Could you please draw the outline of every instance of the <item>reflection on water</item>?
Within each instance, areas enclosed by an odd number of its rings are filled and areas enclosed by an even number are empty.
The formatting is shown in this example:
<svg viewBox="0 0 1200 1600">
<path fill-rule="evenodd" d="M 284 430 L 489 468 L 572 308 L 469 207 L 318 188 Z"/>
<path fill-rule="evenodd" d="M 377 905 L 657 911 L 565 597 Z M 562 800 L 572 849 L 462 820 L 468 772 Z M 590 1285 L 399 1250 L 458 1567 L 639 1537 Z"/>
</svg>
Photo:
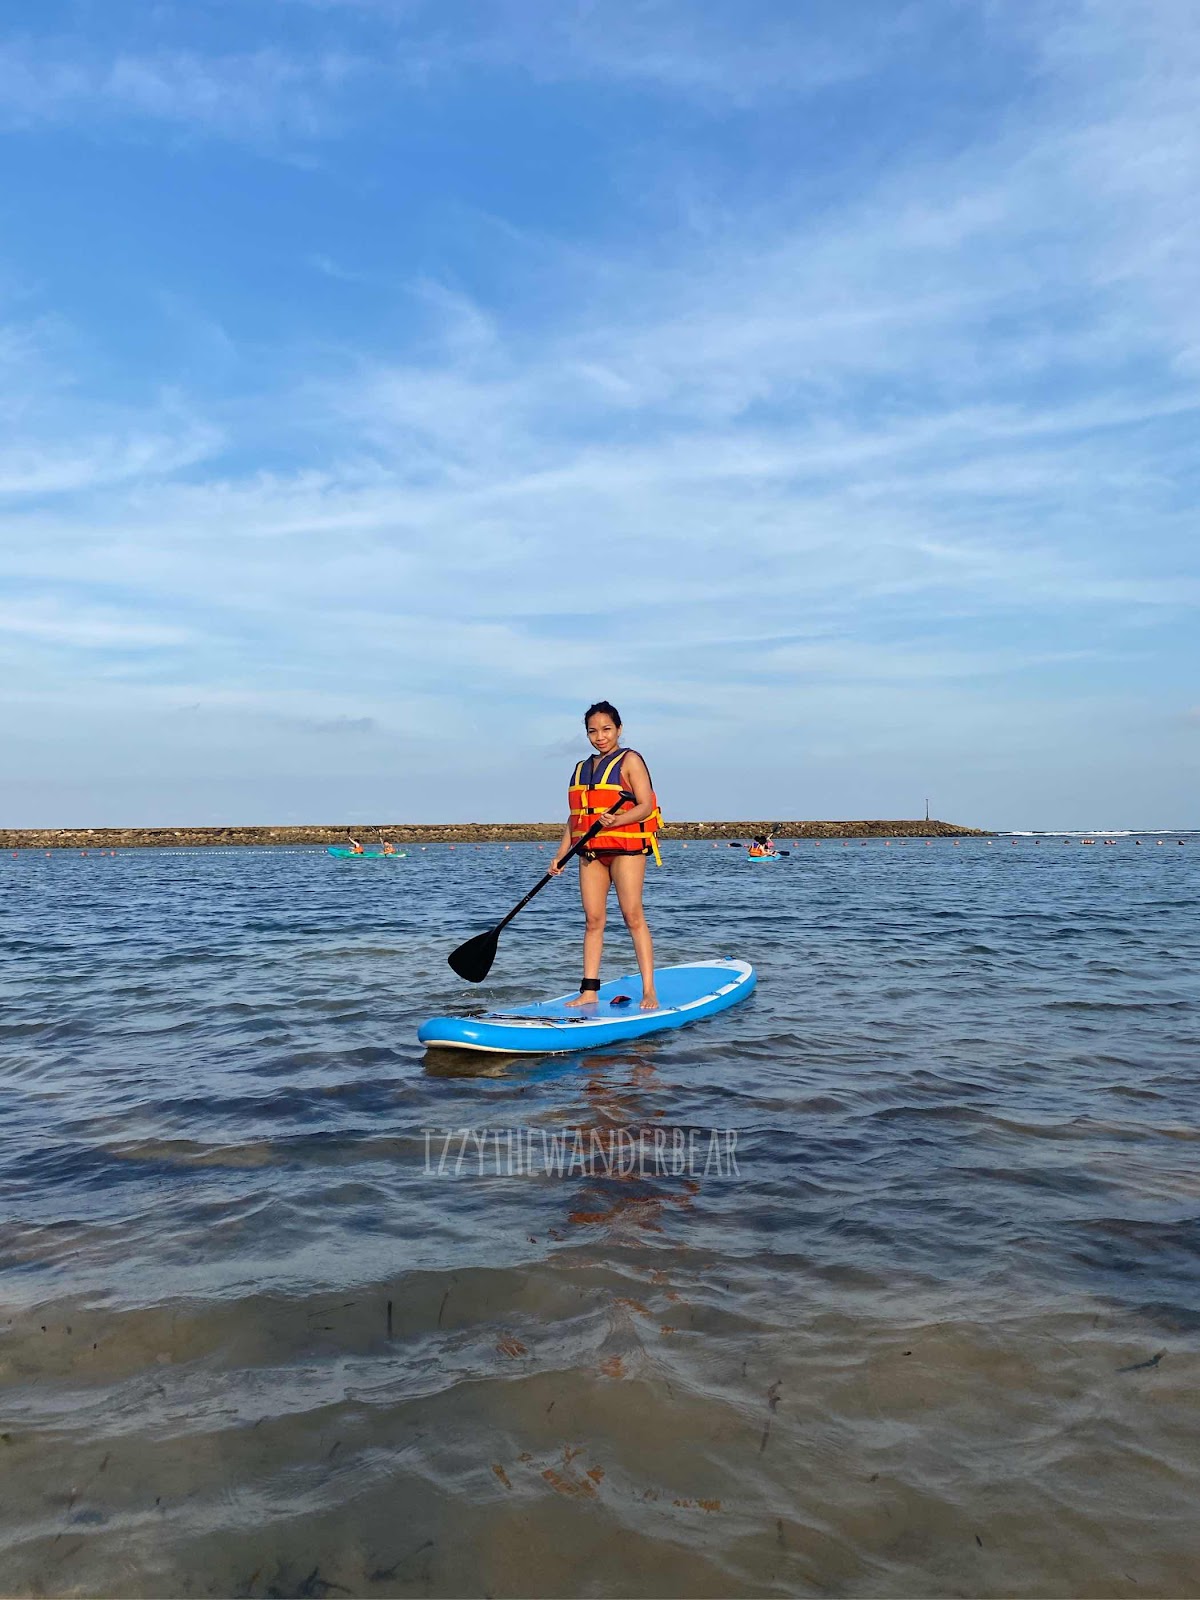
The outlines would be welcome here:
<svg viewBox="0 0 1200 1600">
<path fill-rule="evenodd" d="M 1124 839 L 1106 851 L 913 842 L 796 852 L 765 878 L 731 851 L 672 851 L 649 891 L 660 960 L 744 955 L 760 969 L 756 997 L 720 1019 L 614 1051 L 534 1060 L 419 1050 L 414 1031 L 424 1015 L 562 991 L 579 956 L 570 886 L 545 894 L 509 929 L 487 986 L 468 992 L 445 966 L 445 952 L 510 905 L 540 872 L 535 849 L 426 852 L 374 875 L 301 850 L 6 858 L 0 866 L 0 1087 L 6 1112 L 0 1162 L 5 1488 L 0 1524 L 5 1592 L 277 1595 L 1194 1594 L 1198 1338 L 1200 1331 L 1200 1172 L 1195 1083 L 1196 848 L 1147 851 Z M 458 1129 L 545 1140 L 733 1130 L 736 1172 L 431 1166 L 430 1138 Z"/>
</svg>

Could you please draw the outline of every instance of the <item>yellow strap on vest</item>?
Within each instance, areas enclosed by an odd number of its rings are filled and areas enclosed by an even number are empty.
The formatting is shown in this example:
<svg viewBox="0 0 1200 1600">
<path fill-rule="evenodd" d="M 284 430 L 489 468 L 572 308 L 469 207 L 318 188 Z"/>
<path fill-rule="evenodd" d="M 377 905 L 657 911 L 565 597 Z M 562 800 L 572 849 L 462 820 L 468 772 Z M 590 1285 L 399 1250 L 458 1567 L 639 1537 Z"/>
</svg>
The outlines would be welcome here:
<svg viewBox="0 0 1200 1600">
<path fill-rule="evenodd" d="M 655 809 L 635 833 L 624 835 L 628 838 L 635 838 L 648 845 L 657 865 L 661 867 L 662 859 L 655 831 L 648 830 L 644 824 L 653 821 L 662 826 L 662 818 L 661 809 L 656 805 Z M 592 807 L 584 805 L 580 807 L 581 814 L 586 817 L 602 815 L 612 807 L 609 802 Z M 610 789 L 619 794 L 620 790 L 611 785 L 606 785 Z M 602 833 L 598 838 L 604 838 Z M 620 827 L 619 821 L 615 826 Z"/>
<path fill-rule="evenodd" d="M 613 771 L 623 760 L 626 752 L 620 751 L 610 759 L 598 784 L 593 784 L 593 787 L 604 787 L 608 786 Z"/>
</svg>

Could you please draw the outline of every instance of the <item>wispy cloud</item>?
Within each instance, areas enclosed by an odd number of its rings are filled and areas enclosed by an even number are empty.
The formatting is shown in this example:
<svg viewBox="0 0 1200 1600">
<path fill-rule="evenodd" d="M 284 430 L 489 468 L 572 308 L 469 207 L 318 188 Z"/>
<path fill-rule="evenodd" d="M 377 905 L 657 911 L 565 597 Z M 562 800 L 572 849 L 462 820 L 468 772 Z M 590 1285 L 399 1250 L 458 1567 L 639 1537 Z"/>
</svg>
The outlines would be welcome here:
<svg viewBox="0 0 1200 1600">
<path fill-rule="evenodd" d="M 102 56 L 82 45 L 24 43 L 0 47 L 0 123 L 19 130 L 80 121 L 158 123 L 227 138 L 317 137 L 336 130 L 336 105 L 349 80 L 365 65 L 337 52 L 297 57 L 274 47 L 221 57 L 186 51 Z"/>
<path fill-rule="evenodd" d="M 375 718 L 344 716 L 342 717 L 297 719 L 296 724 L 300 730 L 319 735 L 331 735 L 335 736 L 371 734 L 380 731 L 379 725 Z"/>
<path fill-rule="evenodd" d="M 0 125 L 25 129 L 79 122 L 95 125 L 166 125 L 198 135 L 274 144 L 329 139 L 344 135 L 384 109 L 396 94 L 438 92 L 516 78 L 537 88 L 558 84 L 612 86 L 746 111 L 864 79 L 922 36 L 911 9 L 889 16 L 829 5 L 800 21 L 788 5 L 729 12 L 697 0 L 639 0 L 615 9 L 567 0 L 492 0 L 457 14 L 430 0 L 417 4 L 378 0 L 275 0 L 246 18 L 249 33 L 273 42 L 222 52 L 163 46 L 143 16 L 125 32 L 148 35 L 146 43 L 105 50 L 87 36 L 23 34 L 0 47 Z M 289 26 L 287 47 L 273 41 L 299 13 L 328 14 L 338 29 L 298 30 Z M 220 18 L 219 8 L 198 0 L 193 10 Z"/>
<path fill-rule="evenodd" d="M 390 40 L 410 72 L 413 53 L 428 77 L 467 72 L 504 72 L 542 83 L 606 80 L 707 102 L 752 106 L 773 98 L 791 98 L 865 76 L 917 35 L 912 6 L 894 15 L 823 4 L 809 7 L 799 19 L 793 6 L 764 4 L 733 11 L 698 0 L 632 0 L 618 8 L 596 6 L 589 0 L 486 0 L 457 15 L 434 0 L 275 0 L 283 9 L 333 13 L 344 23 L 376 24 L 380 40 Z"/>
<path fill-rule="evenodd" d="M 69 494 L 129 481 L 148 482 L 159 476 L 168 476 L 216 454 L 221 437 L 214 427 L 192 424 L 175 433 L 131 433 L 80 439 L 63 445 L 57 442 L 12 442 L 0 447 L 0 496 L 22 497 Z"/>
<path fill-rule="evenodd" d="M 639 0 L 616 9 L 583 4 L 526 4 L 521 0 L 496 0 L 480 10 L 484 26 L 473 29 L 475 40 L 462 46 L 474 59 L 515 67 L 545 81 L 602 77 L 705 100 L 760 106 L 765 98 L 797 96 L 867 75 L 908 33 L 907 19 L 826 6 L 799 19 L 793 8 L 742 8 L 735 12 L 689 0 Z"/>
<path fill-rule="evenodd" d="M 139 650 L 178 646 L 188 638 L 187 632 L 180 628 L 150 621 L 138 616 L 123 615 L 112 608 L 73 604 L 58 598 L 42 598 L 0 606 L 0 636 L 16 636 L 46 644 L 66 647 L 72 650 L 112 651 Z"/>
</svg>

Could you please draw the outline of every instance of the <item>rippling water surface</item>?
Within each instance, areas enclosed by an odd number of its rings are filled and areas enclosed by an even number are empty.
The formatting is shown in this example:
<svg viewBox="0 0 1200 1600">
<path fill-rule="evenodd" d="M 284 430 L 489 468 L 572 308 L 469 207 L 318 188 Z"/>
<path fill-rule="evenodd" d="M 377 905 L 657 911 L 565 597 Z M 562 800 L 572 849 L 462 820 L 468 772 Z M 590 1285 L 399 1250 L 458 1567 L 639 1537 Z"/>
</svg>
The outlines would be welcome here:
<svg viewBox="0 0 1200 1600">
<path fill-rule="evenodd" d="M 554 884 L 506 933 L 489 983 L 469 992 L 445 966 L 446 951 L 505 911 L 543 870 L 538 847 L 433 848 L 374 866 L 292 849 L 0 858 L 0 1374 L 0 1588 L 4 1593 L 170 1595 L 1193 1595 L 1198 1594 L 1200 1235 L 1196 982 L 1198 842 L 1091 847 L 1052 841 L 811 843 L 766 869 L 725 848 L 672 845 L 646 896 L 661 963 L 736 954 L 759 968 L 758 994 L 724 1017 L 626 1049 L 542 1060 L 424 1054 L 414 1037 L 423 1016 L 572 988 L 581 923 L 572 885 Z M 452 1159 L 425 1129 L 633 1130 L 735 1131 L 737 1173 L 510 1175 Z M 604 973 L 628 970 L 628 942 L 617 926 Z"/>
</svg>

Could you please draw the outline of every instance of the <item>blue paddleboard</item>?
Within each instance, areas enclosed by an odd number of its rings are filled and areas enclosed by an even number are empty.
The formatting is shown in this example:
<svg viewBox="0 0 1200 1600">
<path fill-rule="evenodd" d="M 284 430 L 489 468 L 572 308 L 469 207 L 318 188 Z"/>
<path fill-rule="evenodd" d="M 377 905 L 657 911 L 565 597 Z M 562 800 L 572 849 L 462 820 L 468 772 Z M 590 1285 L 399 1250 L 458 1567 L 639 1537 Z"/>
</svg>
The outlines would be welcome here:
<svg viewBox="0 0 1200 1600">
<path fill-rule="evenodd" d="M 407 852 L 400 851 L 389 853 L 377 850 L 365 850 L 361 852 L 355 852 L 346 847 L 332 846 L 327 848 L 329 854 L 334 857 L 340 859 L 371 860 L 394 860 L 406 858 Z"/>
<path fill-rule="evenodd" d="M 439 1017 L 428 1020 L 418 1029 L 418 1040 L 425 1045 L 519 1054 L 563 1053 L 617 1043 L 676 1028 L 715 1014 L 745 999 L 754 989 L 757 975 L 747 962 L 715 957 L 706 961 L 656 969 L 654 983 L 661 1008 L 650 1012 L 640 1010 L 641 980 L 636 973 L 602 984 L 596 1003 L 581 1007 L 568 1007 L 575 994 L 474 1017 Z M 621 997 L 628 997 L 628 1003 L 612 1004 Z"/>
<path fill-rule="evenodd" d="M 781 859 L 779 854 L 776 853 L 772 854 L 759 855 L 747 854 L 746 859 L 757 862 L 774 861 Z"/>
</svg>

